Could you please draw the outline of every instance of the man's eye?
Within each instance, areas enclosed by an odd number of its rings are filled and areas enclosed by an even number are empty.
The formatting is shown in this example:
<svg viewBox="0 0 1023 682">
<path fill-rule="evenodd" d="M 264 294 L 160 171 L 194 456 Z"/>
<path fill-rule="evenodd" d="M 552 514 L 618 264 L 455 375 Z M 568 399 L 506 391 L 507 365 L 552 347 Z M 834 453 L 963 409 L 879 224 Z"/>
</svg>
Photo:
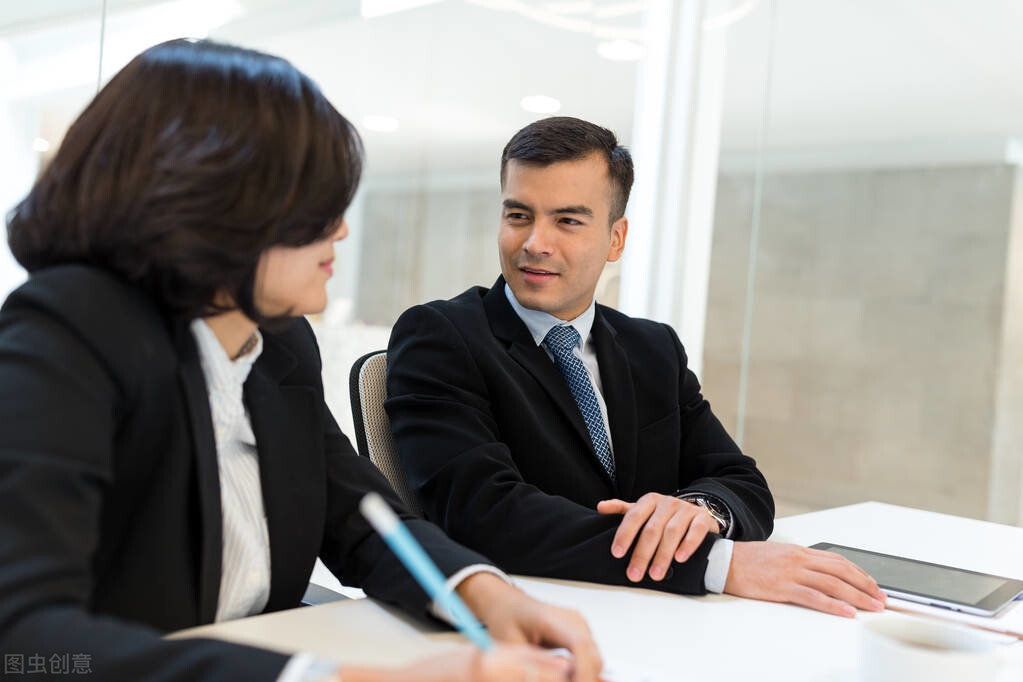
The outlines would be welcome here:
<svg viewBox="0 0 1023 682">
<path fill-rule="evenodd" d="M 526 214 L 519 212 L 512 212 L 514 213 L 509 213 L 505 216 L 510 220 L 525 220 L 529 218 Z"/>
<path fill-rule="evenodd" d="M 581 225 L 582 223 L 576 219 L 570 218 L 561 218 L 559 222 L 563 224 L 575 226 L 576 225 Z"/>
</svg>

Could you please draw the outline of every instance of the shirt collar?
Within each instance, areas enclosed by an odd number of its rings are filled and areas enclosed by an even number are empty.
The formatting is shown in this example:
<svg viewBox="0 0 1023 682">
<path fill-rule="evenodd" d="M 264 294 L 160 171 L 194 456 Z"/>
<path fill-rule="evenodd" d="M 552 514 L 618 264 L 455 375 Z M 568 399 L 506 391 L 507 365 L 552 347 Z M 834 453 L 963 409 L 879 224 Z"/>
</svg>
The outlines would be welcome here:
<svg viewBox="0 0 1023 682">
<path fill-rule="evenodd" d="M 253 365 L 263 350 L 263 340 L 259 330 L 255 331 L 256 345 L 244 355 L 234 360 L 230 358 L 210 327 L 201 317 L 192 321 L 190 327 L 199 349 L 200 362 L 209 385 L 208 390 L 230 390 L 230 387 L 240 387 L 244 384 Z"/>
<path fill-rule="evenodd" d="M 581 351 L 589 337 L 595 315 L 595 300 L 591 302 L 588 308 L 578 317 L 570 321 L 565 321 L 545 312 L 526 308 L 519 303 L 509 285 L 505 283 L 504 291 L 507 299 L 515 312 L 527 327 L 537 346 L 541 345 L 550 330 L 556 326 L 573 326 L 580 336 L 579 347 Z"/>
</svg>

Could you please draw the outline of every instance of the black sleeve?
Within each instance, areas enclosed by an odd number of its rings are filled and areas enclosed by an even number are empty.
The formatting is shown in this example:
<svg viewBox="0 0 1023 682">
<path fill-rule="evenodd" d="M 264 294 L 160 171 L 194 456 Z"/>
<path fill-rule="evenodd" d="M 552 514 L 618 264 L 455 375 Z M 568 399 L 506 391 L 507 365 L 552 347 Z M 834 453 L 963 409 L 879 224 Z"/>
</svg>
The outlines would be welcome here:
<svg viewBox="0 0 1023 682">
<path fill-rule="evenodd" d="M 765 479 L 753 459 L 743 454 L 711 410 L 709 402 L 702 396 L 699 381 L 688 367 L 686 354 L 674 330 L 669 325 L 664 325 L 680 356 L 679 393 L 682 436 L 680 447 L 680 493 L 705 492 L 717 497 L 726 504 L 731 512 L 734 529 L 731 539 L 743 541 L 765 540 L 773 530 L 774 502 Z"/>
<path fill-rule="evenodd" d="M 507 445 L 501 439 L 488 396 L 488 388 L 462 336 L 442 313 L 428 306 L 418 306 L 404 313 L 393 329 L 388 351 L 388 399 L 385 404 L 399 451 L 412 486 L 424 504 L 425 513 L 455 539 L 486 554 L 508 572 L 622 585 L 631 584 L 624 573 L 630 556 L 618 560 L 610 554 L 611 542 L 622 517 L 603 515 L 561 496 L 548 494 L 523 480 Z M 686 563 L 673 565 L 664 581 L 643 580 L 643 587 L 681 593 L 703 594 L 707 555 L 716 536 L 710 536 Z"/>
<path fill-rule="evenodd" d="M 361 514 L 358 507 L 363 496 L 372 491 L 381 495 L 392 507 L 445 576 L 450 576 L 466 566 L 477 564 L 492 564 L 489 560 L 451 540 L 434 524 L 416 517 L 406 508 L 385 477 L 368 458 L 359 456 L 337 424 L 328 407 L 324 403 L 327 509 L 324 537 L 320 555 L 325 565 L 345 585 L 362 588 L 369 596 L 398 606 L 415 615 L 427 615 L 430 601 L 427 595 Z M 315 338 L 309 324 L 304 322 L 315 347 Z"/>
<path fill-rule="evenodd" d="M 94 581 L 91 559 L 99 543 L 100 515 L 105 493 L 112 485 L 112 457 L 122 390 L 83 340 L 52 317 L 27 306 L 12 305 L 10 299 L 0 315 L 0 479 L 0 652 L 23 659 L 27 672 L 29 656 L 44 656 L 52 674 L 51 656 L 75 658 L 100 680 L 140 681 L 274 680 L 288 659 L 284 655 L 214 640 L 166 641 L 147 626 L 89 613 Z"/>
</svg>

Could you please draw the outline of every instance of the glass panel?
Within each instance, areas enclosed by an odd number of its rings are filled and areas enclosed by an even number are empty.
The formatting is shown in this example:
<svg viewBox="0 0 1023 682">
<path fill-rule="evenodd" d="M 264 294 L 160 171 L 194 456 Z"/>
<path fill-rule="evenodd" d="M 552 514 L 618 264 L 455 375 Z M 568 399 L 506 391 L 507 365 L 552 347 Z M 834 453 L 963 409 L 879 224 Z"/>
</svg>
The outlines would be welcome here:
<svg viewBox="0 0 1023 682">
<path fill-rule="evenodd" d="M 1018 138 L 1023 132 L 1023 96 L 1016 83 L 1023 47 L 1015 38 L 1023 27 L 1023 8 L 1013 3 L 778 0 L 766 3 L 737 28 L 772 38 L 767 107 L 747 106 L 760 80 L 730 83 L 723 145 L 737 163 L 721 165 L 712 288 L 718 316 L 731 320 L 707 336 L 720 357 L 735 358 L 735 322 L 743 225 L 755 225 L 746 213 L 759 215 L 749 356 L 742 359 L 749 378 L 742 429 L 746 449 L 758 458 L 778 498 L 816 508 L 873 499 L 981 518 L 1019 522 L 1021 478 L 1018 432 L 1020 355 L 1018 280 Z M 754 72 L 765 56 L 736 41 L 732 46 L 733 73 Z M 756 159 L 756 143 L 748 133 L 760 126 L 766 131 L 763 164 L 742 168 L 742 159 Z M 760 180 L 763 196 L 750 195 Z"/>
<path fill-rule="evenodd" d="M 736 6 L 742 13 L 731 12 L 733 22 L 719 29 L 727 33 L 727 60 L 722 111 L 721 144 L 715 205 L 702 380 L 704 393 L 727 430 L 742 444 L 745 424 L 744 414 L 748 375 L 746 369 L 748 317 L 751 311 L 755 273 L 751 271 L 751 249 L 756 250 L 754 223 L 759 225 L 761 144 L 765 131 L 765 110 L 769 86 L 772 17 L 770 2 L 746 2 Z"/>
</svg>

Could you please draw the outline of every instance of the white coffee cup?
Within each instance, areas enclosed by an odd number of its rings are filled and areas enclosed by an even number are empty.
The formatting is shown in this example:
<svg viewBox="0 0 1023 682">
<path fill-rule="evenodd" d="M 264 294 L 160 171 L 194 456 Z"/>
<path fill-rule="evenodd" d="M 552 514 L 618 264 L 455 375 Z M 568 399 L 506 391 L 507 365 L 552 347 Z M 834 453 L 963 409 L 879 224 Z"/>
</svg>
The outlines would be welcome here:
<svg viewBox="0 0 1023 682">
<path fill-rule="evenodd" d="M 861 630 L 860 663 L 860 679 L 871 682 L 903 682 L 919 680 L 929 682 L 947 681 L 952 682 L 987 682 L 996 680 L 1002 661 L 997 643 L 980 631 L 969 628 L 922 618 L 912 618 L 886 613 L 865 620 Z"/>
</svg>

